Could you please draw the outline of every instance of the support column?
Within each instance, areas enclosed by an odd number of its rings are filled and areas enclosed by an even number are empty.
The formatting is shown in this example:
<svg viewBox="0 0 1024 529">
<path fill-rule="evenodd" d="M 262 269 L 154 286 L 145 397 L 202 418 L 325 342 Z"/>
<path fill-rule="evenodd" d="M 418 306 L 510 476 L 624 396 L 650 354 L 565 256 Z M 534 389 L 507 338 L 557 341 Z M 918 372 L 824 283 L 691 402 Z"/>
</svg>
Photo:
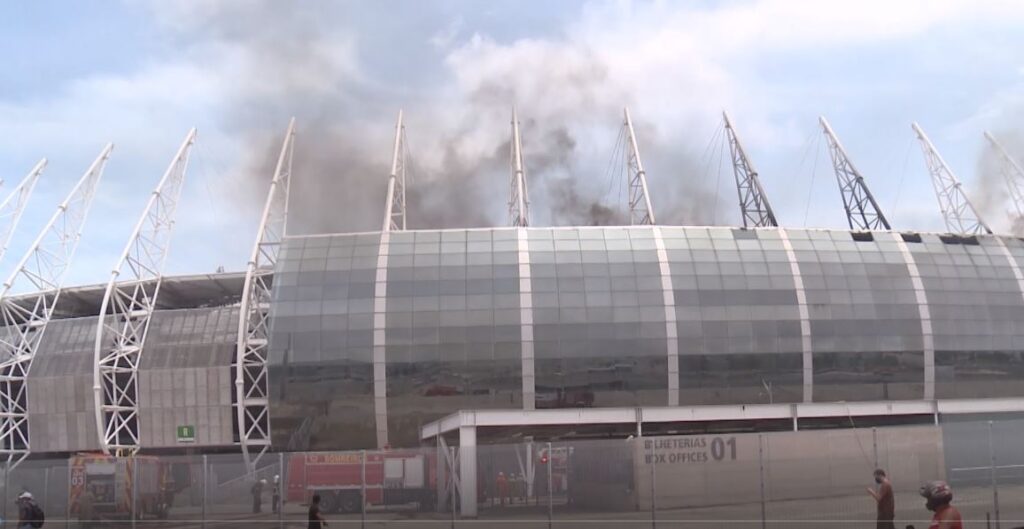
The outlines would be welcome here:
<svg viewBox="0 0 1024 529">
<path fill-rule="evenodd" d="M 475 426 L 460 426 L 459 431 L 459 470 L 460 515 L 464 518 L 475 518 L 477 514 L 477 443 Z"/>
<path fill-rule="evenodd" d="M 924 374 L 923 375 L 924 385 L 923 400 L 933 400 L 935 396 L 935 353 L 932 326 L 927 296 L 919 270 L 907 244 L 900 234 L 892 233 L 905 260 L 914 290 L 921 324 Z"/>
<path fill-rule="evenodd" d="M 797 297 L 800 320 L 803 381 L 803 402 L 813 402 L 813 363 L 811 331 L 808 306 L 804 287 L 798 261 L 785 229 L 780 228 L 778 232 L 789 261 L 794 281 L 794 287 Z"/>
<path fill-rule="evenodd" d="M 390 232 L 382 232 L 379 249 L 376 273 L 374 307 L 373 356 L 373 369 L 374 411 L 375 415 L 377 448 L 385 448 L 389 445 L 388 434 L 386 364 L 386 304 L 389 245 Z"/>
<path fill-rule="evenodd" d="M 673 283 L 667 253 L 660 228 L 655 226 L 653 230 L 655 246 L 658 258 L 662 285 L 665 317 L 667 368 L 667 406 L 679 406 L 679 351 Z"/>
<path fill-rule="evenodd" d="M 532 286 L 527 230 L 523 228 L 517 228 L 520 304 L 521 352 L 522 405 L 524 410 L 533 410 L 535 406 L 535 365 L 533 333 Z"/>
</svg>

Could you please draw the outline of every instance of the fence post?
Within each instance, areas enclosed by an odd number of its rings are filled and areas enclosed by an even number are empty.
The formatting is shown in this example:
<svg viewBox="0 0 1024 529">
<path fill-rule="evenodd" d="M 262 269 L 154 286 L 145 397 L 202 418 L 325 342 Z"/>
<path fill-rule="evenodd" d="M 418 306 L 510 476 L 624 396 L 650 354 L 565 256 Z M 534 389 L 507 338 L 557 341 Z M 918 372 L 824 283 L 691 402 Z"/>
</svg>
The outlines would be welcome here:
<svg viewBox="0 0 1024 529">
<path fill-rule="evenodd" d="M 874 460 L 874 468 L 876 469 L 880 468 L 878 452 L 877 435 L 877 427 L 873 427 L 872 430 L 873 454 Z"/>
<path fill-rule="evenodd" d="M 5 466 L 4 477 L 4 481 L 3 508 L 2 506 L 3 514 L 4 524 L 6 528 L 8 517 L 8 504 L 10 503 L 8 494 L 9 488 L 10 460 L 8 460 Z M 70 464 L 69 466 L 69 484 L 70 482 Z"/>
<path fill-rule="evenodd" d="M 657 461 L 655 449 L 655 441 L 651 439 L 650 450 L 651 463 L 650 480 L 651 508 L 651 525 L 652 529 L 656 529 L 657 525 L 656 514 L 656 496 L 657 492 L 656 481 L 656 473 Z"/>
<path fill-rule="evenodd" d="M 996 529 L 1001 529 L 1001 522 L 999 502 L 997 477 L 996 474 L 996 458 L 994 450 L 993 433 L 993 420 L 988 421 L 988 435 L 990 455 L 991 475 L 991 484 L 993 496 L 993 502 L 995 518 L 995 523 Z"/>
<path fill-rule="evenodd" d="M 759 472 L 760 494 L 761 524 L 762 529 L 767 528 L 766 511 L 766 504 L 765 485 L 764 468 L 763 445 L 763 434 L 759 434 L 758 437 L 759 461 Z"/>
<path fill-rule="evenodd" d="M 71 522 L 70 521 L 72 504 L 71 497 L 72 484 L 71 483 L 72 471 L 70 459 L 67 463 L 67 495 L 66 516 L 65 529 L 70 529 Z M 94 513 L 93 518 L 99 518 Z"/>
<path fill-rule="evenodd" d="M 279 529 L 284 529 L 283 512 L 284 498 L 286 479 L 286 469 L 284 465 L 284 452 L 278 452 L 278 466 L 277 479 L 275 485 L 277 492 L 276 504 L 274 506 L 278 515 Z M 272 502 L 274 498 L 272 494 Z"/>
<path fill-rule="evenodd" d="M 549 441 L 547 444 L 547 478 L 548 500 L 548 527 L 551 529 L 553 521 L 553 484 L 552 473 L 553 459 L 552 446 Z"/>
<path fill-rule="evenodd" d="M 130 461 L 132 465 L 131 473 L 132 477 L 130 489 L 131 495 L 131 525 L 132 529 L 136 529 L 136 522 L 138 517 L 137 508 L 138 473 L 138 466 L 135 454 L 132 454 Z"/>
<path fill-rule="evenodd" d="M 451 528 L 455 529 L 456 513 L 456 504 L 458 496 L 458 487 L 456 487 L 456 480 L 458 475 L 454 467 L 456 459 L 455 448 L 453 447 L 449 447 L 449 471 L 451 486 L 450 502 L 451 514 Z"/>
<path fill-rule="evenodd" d="M 367 458 L 366 450 L 362 450 L 361 453 L 361 527 L 365 529 L 365 525 L 366 505 L 367 501 L 366 496 L 366 456 Z"/>
<path fill-rule="evenodd" d="M 209 492 L 208 481 L 208 456 L 204 453 L 202 456 L 202 492 L 201 515 L 201 525 L 202 529 L 206 529 L 207 519 L 207 500 Z"/>
</svg>

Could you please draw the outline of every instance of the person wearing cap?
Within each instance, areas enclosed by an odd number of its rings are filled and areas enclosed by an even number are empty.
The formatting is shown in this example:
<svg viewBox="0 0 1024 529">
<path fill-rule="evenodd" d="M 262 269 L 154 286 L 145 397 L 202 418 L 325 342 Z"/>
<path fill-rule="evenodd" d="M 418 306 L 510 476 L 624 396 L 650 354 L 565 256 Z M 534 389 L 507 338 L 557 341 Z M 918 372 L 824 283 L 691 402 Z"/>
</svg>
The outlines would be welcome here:
<svg viewBox="0 0 1024 529">
<path fill-rule="evenodd" d="M 929 529 L 963 529 L 962 517 L 958 510 L 951 503 L 953 494 L 948 484 L 943 481 L 931 481 L 924 484 L 919 492 L 926 500 L 926 508 L 934 513 Z"/>
<path fill-rule="evenodd" d="M 894 519 L 895 517 L 895 504 L 893 490 L 891 482 L 883 469 L 879 468 L 874 471 L 874 479 L 878 486 L 877 491 L 870 487 L 866 490 L 873 497 L 877 505 L 876 529 L 895 529 Z"/>
<path fill-rule="evenodd" d="M 20 494 L 16 500 L 18 507 L 18 520 L 17 529 L 34 529 L 33 522 L 37 522 L 41 521 L 37 515 L 41 510 L 35 502 L 33 495 L 30 492 L 26 491 Z"/>
</svg>

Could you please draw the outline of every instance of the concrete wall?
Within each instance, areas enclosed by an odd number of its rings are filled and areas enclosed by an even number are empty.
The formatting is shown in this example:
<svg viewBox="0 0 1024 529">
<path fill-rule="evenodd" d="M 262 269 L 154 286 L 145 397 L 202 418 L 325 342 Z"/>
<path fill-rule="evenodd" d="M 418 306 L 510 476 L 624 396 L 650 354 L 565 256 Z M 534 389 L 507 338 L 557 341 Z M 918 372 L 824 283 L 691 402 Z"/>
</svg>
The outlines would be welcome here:
<svg viewBox="0 0 1024 529">
<path fill-rule="evenodd" d="M 870 429 L 828 430 L 772 433 L 711 436 L 679 436 L 643 439 L 634 449 L 636 502 L 639 509 L 650 509 L 652 486 L 656 493 L 656 506 L 660 509 L 679 507 L 723 505 L 761 502 L 763 480 L 765 501 L 774 501 L 866 494 L 865 487 L 873 485 L 872 472 L 877 465 L 888 470 L 897 492 L 916 492 L 923 481 L 946 478 L 942 431 L 935 425 Z"/>
</svg>

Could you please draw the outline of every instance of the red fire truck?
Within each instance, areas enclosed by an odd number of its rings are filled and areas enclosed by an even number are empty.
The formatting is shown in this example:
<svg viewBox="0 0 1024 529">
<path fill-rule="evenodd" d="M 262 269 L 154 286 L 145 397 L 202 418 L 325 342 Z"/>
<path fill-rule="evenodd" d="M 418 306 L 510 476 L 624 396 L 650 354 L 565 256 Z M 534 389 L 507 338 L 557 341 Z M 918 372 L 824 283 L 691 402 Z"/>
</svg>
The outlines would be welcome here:
<svg viewBox="0 0 1024 529">
<path fill-rule="evenodd" d="M 117 458 L 103 454 L 82 454 L 73 455 L 69 460 L 70 470 L 70 496 L 72 513 L 78 513 L 78 499 L 87 487 L 94 496 L 93 504 L 96 515 L 104 519 L 131 517 L 132 508 L 137 509 L 140 518 L 152 517 L 165 518 L 176 494 L 188 486 L 191 479 L 189 465 L 170 463 L 151 456 L 137 456 L 133 458 Z M 136 493 L 133 507 L 132 492 L 133 488 Z"/>
<path fill-rule="evenodd" d="M 361 497 L 365 489 L 365 504 L 369 506 L 407 505 L 416 504 L 423 510 L 434 504 L 436 491 L 436 458 L 420 452 L 410 451 L 367 451 L 363 462 L 363 452 L 333 452 L 294 454 L 289 457 L 287 476 L 287 501 L 308 504 L 314 492 L 321 496 L 321 510 L 330 513 L 351 513 L 361 511 L 363 501 Z"/>
</svg>

